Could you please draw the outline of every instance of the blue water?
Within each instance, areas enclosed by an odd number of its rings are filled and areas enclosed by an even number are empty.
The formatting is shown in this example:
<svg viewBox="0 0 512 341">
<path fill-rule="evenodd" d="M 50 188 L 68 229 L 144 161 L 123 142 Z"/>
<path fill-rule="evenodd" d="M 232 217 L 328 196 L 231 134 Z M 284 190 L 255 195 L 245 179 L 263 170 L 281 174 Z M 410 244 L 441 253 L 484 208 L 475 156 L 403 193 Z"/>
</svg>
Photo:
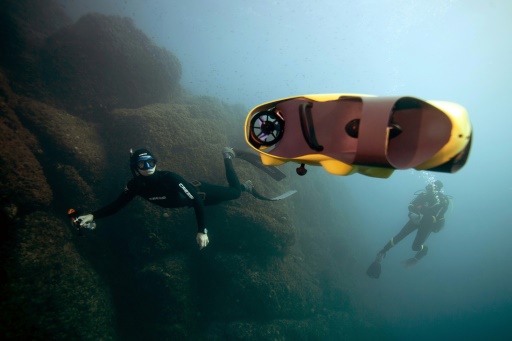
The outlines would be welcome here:
<svg viewBox="0 0 512 341">
<path fill-rule="evenodd" d="M 510 128 L 512 124 L 510 104 L 512 62 L 512 2 L 506 0 L 356 1 L 250 1 L 230 0 L 216 1 L 194 0 L 183 1 L 91 0 L 84 2 L 63 0 L 68 11 L 76 17 L 91 10 L 132 17 L 137 25 L 159 45 L 164 46 L 177 55 L 183 66 L 182 85 L 193 93 L 215 96 L 229 103 L 240 103 L 248 108 L 282 97 L 312 93 L 348 92 L 381 95 L 405 95 L 458 102 L 467 108 L 474 128 L 473 148 L 468 164 L 457 174 L 426 174 L 414 171 L 396 172 L 389 180 L 373 179 L 357 175 L 344 178 L 332 177 L 333 186 L 348 187 L 361 215 L 349 217 L 356 222 L 361 270 L 358 288 L 362 307 L 379 317 L 386 332 L 382 337 L 397 340 L 512 340 L 512 266 L 512 229 L 510 207 L 512 195 Z M 410 249 L 413 236 L 408 238 L 391 250 L 383 263 L 382 277 L 377 281 L 365 277 L 364 271 L 377 252 L 405 223 L 407 206 L 415 190 L 424 188 L 428 175 L 444 181 L 446 193 L 455 197 L 444 230 L 428 239 L 429 253 L 414 269 L 402 269 L 400 262 L 414 254 Z"/>
</svg>

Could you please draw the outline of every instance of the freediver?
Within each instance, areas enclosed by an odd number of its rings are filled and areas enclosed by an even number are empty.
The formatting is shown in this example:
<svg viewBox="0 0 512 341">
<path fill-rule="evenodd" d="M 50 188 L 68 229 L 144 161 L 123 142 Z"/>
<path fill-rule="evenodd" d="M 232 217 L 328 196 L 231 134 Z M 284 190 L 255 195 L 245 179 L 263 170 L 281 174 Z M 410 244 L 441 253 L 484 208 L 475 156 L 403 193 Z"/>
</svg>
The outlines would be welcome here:
<svg viewBox="0 0 512 341">
<path fill-rule="evenodd" d="M 115 201 L 91 213 L 78 216 L 75 221 L 83 228 L 95 229 L 96 225 L 93 221 L 115 214 L 129 203 L 135 196 L 139 196 L 154 204 L 166 208 L 194 207 L 197 224 L 197 230 L 196 241 L 201 249 L 207 246 L 209 242 L 204 214 L 204 206 L 214 205 L 239 198 L 243 191 L 253 194 L 253 183 L 249 180 L 241 184 L 235 171 L 232 160 L 236 156 L 233 148 L 225 147 L 223 152 L 226 175 L 229 186 L 222 186 L 196 180 L 189 182 L 178 174 L 170 171 L 156 170 L 157 159 L 148 149 L 140 149 L 130 153 L 129 164 L 133 177 L 126 185 L 124 190 Z"/>
</svg>

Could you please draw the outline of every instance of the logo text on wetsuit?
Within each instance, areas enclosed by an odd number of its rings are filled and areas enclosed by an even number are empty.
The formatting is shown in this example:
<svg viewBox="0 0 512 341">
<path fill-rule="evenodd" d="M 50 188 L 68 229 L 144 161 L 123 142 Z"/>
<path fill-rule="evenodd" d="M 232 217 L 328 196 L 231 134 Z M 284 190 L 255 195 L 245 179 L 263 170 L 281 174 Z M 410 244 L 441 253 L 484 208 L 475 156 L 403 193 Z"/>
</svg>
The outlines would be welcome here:
<svg viewBox="0 0 512 341">
<path fill-rule="evenodd" d="M 161 196 L 159 197 L 152 197 L 147 199 L 151 201 L 154 200 L 165 200 L 166 198 L 166 196 Z"/>
<path fill-rule="evenodd" d="M 179 186 L 190 199 L 194 199 L 194 197 L 186 188 L 182 183 L 179 183 Z"/>
</svg>

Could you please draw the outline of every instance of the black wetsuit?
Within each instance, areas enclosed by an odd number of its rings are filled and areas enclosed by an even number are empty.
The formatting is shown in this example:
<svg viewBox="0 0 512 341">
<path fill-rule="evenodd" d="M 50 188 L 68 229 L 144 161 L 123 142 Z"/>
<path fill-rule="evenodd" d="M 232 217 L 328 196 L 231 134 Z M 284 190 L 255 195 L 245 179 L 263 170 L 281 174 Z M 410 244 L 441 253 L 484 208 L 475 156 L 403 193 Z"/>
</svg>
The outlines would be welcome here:
<svg viewBox="0 0 512 341">
<path fill-rule="evenodd" d="M 241 191 L 241 186 L 233 166 L 231 159 L 224 159 L 226 173 L 226 177 L 230 187 L 220 186 L 204 182 L 194 181 L 191 184 L 178 174 L 168 171 L 162 171 L 156 170 L 154 174 L 147 176 L 136 176 L 128 182 L 123 192 L 115 201 L 100 209 L 92 213 L 95 219 L 100 219 L 111 215 L 117 212 L 124 207 L 136 196 L 140 196 L 154 204 L 158 205 L 165 208 L 194 207 L 198 226 L 198 232 L 205 233 L 204 210 L 204 205 L 214 205 L 224 201 L 232 200 L 240 197 Z"/>
<path fill-rule="evenodd" d="M 415 257 L 419 260 L 427 254 L 428 248 L 423 244 L 429 236 L 431 232 L 439 232 L 443 227 L 445 222 L 444 215 L 448 209 L 449 201 L 445 194 L 439 192 L 422 192 L 410 203 L 408 208 L 410 213 L 417 214 L 421 214 L 422 218 L 420 222 L 416 223 L 411 219 L 407 222 L 400 232 L 389 241 L 380 252 L 385 253 L 395 245 L 415 230 L 418 230 L 412 245 L 412 251 L 418 251 Z"/>
</svg>

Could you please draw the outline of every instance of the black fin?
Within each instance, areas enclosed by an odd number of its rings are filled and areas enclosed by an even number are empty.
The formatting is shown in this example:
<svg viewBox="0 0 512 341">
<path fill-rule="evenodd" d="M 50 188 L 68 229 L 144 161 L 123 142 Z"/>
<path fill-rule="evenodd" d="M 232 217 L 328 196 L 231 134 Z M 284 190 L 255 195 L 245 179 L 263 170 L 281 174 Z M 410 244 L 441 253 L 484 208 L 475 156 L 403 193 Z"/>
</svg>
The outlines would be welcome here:
<svg viewBox="0 0 512 341">
<path fill-rule="evenodd" d="M 261 161 L 259 154 L 252 153 L 245 151 L 234 149 L 235 155 L 236 153 L 236 158 L 242 159 L 250 163 L 259 169 L 271 176 L 274 180 L 279 181 L 285 178 L 287 176 L 276 167 L 274 166 L 265 166 Z"/>
<path fill-rule="evenodd" d="M 276 197 L 272 198 L 267 197 L 262 195 L 259 193 L 253 188 L 251 192 L 248 192 L 256 198 L 260 200 L 269 201 L 276 201 L 284 199 L 296 193 L 298 191 L 294 190 L 291 190 L 284 193 Z"/>
<path fill-rule="evenodd" d="M 368 276 L 372 278 L 377 279 L 380 277 L 381 271 L 381 263 L 378 261 L 374 261 L 368 268 L 366 272 Z"/>
</svg>

